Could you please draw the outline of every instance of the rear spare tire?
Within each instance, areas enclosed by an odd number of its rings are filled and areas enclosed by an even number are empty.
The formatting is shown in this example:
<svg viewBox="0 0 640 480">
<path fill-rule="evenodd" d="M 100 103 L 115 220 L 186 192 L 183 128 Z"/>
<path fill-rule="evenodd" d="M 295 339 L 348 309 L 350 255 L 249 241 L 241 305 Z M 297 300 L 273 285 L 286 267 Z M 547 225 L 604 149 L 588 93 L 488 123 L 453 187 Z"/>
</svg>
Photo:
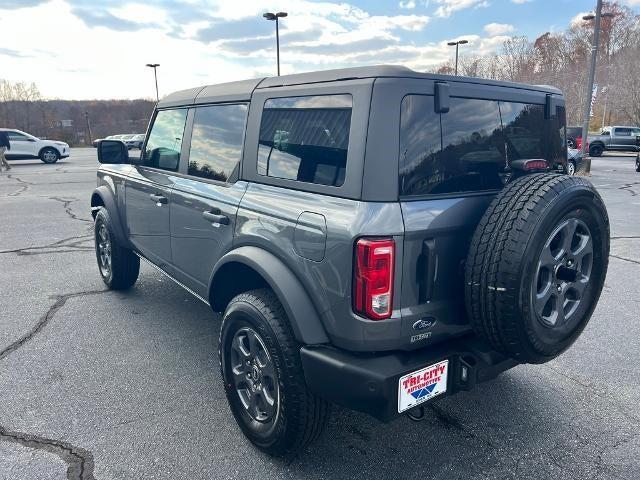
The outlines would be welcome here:
<svg viewBox="0 0 640 480">
<path fill-rule="evenodd" d="M 556 357 L 574 342 L 588 323 L 599 298 L 607 271 L 609 250 L 609 224 L 606 209 L 596 189 L 585 178 L 552 174 L 536 174 L 520 178 L 506 185 L 492 202 L 482 218 L 473 236 L 465 265 L 465 301 L 470 322 L 477 334 L 498 350 L 523 363 L 543 363 Z"/>
</svg>

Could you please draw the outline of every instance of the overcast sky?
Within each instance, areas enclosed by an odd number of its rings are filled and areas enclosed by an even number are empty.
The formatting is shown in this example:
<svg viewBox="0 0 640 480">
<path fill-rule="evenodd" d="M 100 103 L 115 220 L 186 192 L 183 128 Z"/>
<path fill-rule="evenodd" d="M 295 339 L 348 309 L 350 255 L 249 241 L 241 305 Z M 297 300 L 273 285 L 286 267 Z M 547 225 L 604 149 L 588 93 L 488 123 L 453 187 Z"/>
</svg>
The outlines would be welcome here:
<svg viewBox="0 0 640 480">
<path fill-rule="evenodd" d="M 0 0 L 0 77 L 13 81 L 35 82 L 44 96 L 70 99 L 154 97 L 153 70 L 143 67 L 147 63 L 161 63 L 158 71 L 160 95 L 195 86 L 275 74 L 275 25 L 261 18 L 264 11 L 286 11 L 290 15 L 281 22 L 281 66 L 283 74 L 304 71 L 374 64 L 401 64 L 419 70 L 444 62 L 452 56 L 453 48 L 445 46 L 448 40 L 467 38 L 471 44 L 462 47 L 461 54 L 485 54 L 496 50 L 509 35 L 526 35 L 532 38 L 547 31 L 562 31 L 577 14 L 591 10 L 596 0 L 387 0 L 342 2 L 295 0 L 158 0 L 151 2 L 120 0 Z M 623 0 L 625 4 L 640 10 L 640 0 Z"/>
</svg>

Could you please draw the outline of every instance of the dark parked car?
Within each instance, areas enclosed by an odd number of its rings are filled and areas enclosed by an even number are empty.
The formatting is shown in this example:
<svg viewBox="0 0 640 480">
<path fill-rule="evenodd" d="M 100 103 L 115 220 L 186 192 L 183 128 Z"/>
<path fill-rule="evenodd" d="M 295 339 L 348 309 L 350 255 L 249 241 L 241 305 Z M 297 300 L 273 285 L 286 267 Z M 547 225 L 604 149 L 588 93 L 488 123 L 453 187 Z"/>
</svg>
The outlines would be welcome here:
<svg viewBox="0 0 640 480">
<path fill-rule="evenodd" d="M 582 147 L 582 127 L 574 126 L 568 126 L 566 135 L 567 137 L 567 147 L 571 149 L 575 149 L 580 150 Z"/>
<path fill-rule="evenodd" d="M 124 142 L 105 140 L 99 144 L 98 186 L 91 197 L 99 275 L 110 289 L 127 289 L 137 281 L 140 259 L 146 260 L 223 316 L 217 354 L 229 407 L 242 431 L 257 447 L 272 455 L 292 455 L 318 436 L 328 421 L 330 403 L 336 403 L 386 421 L 407 413 L 413 420 L 424 416 L 424 402 L 469 389 L 520 363 L 547 363 L 570 347 L 587 325 L 603 287 L 609 252 L 609 227 L 606 209 L 598 193 L 586 179 L 553 173 L 553 165 L 566 162 L 564 98 L 558 90 L 546 87 L 419 73 L 405 68 L 382 66 L 318 72 L 229 83 L 176 92 L 157 103 L 141 158 L 131 163 Z"/>
</svg>

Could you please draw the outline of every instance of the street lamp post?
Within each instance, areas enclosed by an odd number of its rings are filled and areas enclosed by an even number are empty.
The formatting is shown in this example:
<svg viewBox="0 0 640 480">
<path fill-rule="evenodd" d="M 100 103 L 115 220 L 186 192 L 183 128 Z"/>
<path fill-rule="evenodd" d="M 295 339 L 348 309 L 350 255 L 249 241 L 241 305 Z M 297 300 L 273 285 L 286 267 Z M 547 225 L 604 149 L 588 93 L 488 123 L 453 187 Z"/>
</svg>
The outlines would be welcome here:
<svg viewBox="0 0 640 480">
<path fill-rule="evenodd" d="M 597 54 L 600 36 L 601 17 L 613 17 L 613 13 L 602 13 L 602 0 L 597 0 L 596 10 L 595 14 L 589 14 L 582 17 L 583 21 L 589 21 L 595 19 L 593 41 L 591 49 L 591 61 L 586 93 L 583 116 L 582 138 L 581 155 L 586 159 L 586 148 L 588 141 L 588 132 L 594 81 L 597 58 Z M 591 161 L 589 156 L 585 162 L 585 172 L 590 173 Z"/>
<path fill-rule="evenodd" d="M 279 18 L 283 18 L 288 16 L 288 12 L 280 12 L 274 13 L 268 12 L 263 14 L 263 17 L 268 20 L 271 21 L 275 20 L 276 30 L 276 43 L 277 65 L 277 75 L 280 76 L 280 66 L 279 43 L 279 21 L 278 23 Z"/>
<path fill-rule="evenodd" d="M 459 49 L 459 45 L 463 45 L 468 43 L 468 40 L 463 39 L 461 40 L 448 42 L 447 45 L 450 46 L 454 46 L 456 47 L 455 60 L 455 74 L 457 77 L 458 73 L 458 63 Z"/>
<path fill-rule="evenodd" d="M 150 63 L 145 65 L 148 67 L 153 68 L 154 72 L 155 82 L 156 94 L 157 102 L 159 102 L 158 86 L 157 77 L 157 68 L 158 66 L 159 68 L 160 64 L 154 63 Z"/>
</svg>

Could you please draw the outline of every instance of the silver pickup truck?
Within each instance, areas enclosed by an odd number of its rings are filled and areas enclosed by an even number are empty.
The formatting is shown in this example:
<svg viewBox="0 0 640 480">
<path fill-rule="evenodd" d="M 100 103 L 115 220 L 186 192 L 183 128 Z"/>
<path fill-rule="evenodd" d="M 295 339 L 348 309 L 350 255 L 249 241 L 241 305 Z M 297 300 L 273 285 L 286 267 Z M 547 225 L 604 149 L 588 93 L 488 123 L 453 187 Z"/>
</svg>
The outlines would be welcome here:
<svg viewBox="0 0 640 480">
<path fill-rule="evenodd" d="M 636 145 L 636 136 L 640 134 L 640 127 L 622 126 L 613 126 L 604 128 L 599 135 L 591 136 L 588 137 L 589 145 L 589 150 L 590 156 L 595 157 L 601 156 L 603 152 L 608 150 L 615 151 L 622 151 L 637 152 L 638 148 Z"/>
</svg>

